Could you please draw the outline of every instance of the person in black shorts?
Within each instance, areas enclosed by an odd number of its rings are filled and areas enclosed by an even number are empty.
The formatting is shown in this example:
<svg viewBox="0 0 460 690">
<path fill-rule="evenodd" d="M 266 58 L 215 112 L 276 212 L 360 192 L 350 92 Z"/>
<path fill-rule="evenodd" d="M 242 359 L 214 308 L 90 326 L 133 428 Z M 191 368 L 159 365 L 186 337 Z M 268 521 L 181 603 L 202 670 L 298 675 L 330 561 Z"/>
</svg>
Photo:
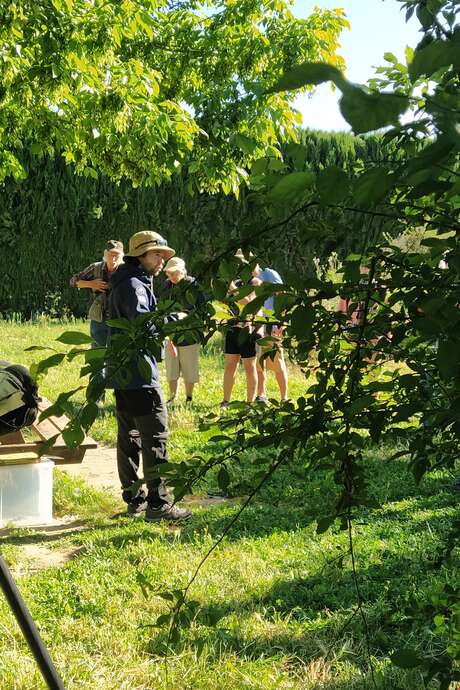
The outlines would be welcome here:
<svg viewBox="0 0 460 690">
<path fill-rule="evenodd" d="M 227 408 L 229 404 L 238 366 L 241 360 L 245 369 L 247 389 L 247 402 L 253 402 L 256 396 L 257 382 L 256 353 L 256 342 L 261 336 L 254 328 L 250 322 L 239 322 L 227 328 L 224 347 L 225 361 L 223 385 L 223 400 L 220 405 L 221 409 Z M 251 293 L 238 302 L 242 305 L 247 304 L 255 298 L 255 291 Z M 230 292 L 241 286 L 241 281 L 234 281 L 230 286 Z M 261 284 L 260 279 L 252 277 L 250 283 L 254 287 Z M 247 263 L 244 259 L 237 254 L 238 258 Z"/>
</svg>

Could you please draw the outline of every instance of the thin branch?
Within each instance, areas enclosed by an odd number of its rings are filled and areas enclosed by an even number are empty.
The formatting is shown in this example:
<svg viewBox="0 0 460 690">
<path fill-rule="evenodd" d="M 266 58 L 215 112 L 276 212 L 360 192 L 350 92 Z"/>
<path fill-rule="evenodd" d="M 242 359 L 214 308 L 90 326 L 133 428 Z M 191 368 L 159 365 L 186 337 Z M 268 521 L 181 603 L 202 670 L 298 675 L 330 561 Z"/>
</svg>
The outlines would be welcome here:
<svg viewBox="0 0 460 690">
<path fill-rule="evenodd" d="M 356 568 L 353 539 L 351 514 L 347 516 L 347 521 L 349 544 L 349 550 L 351 558 L 353 578 L 358 605 L 358 609 L 365 629 L 365 636 L 367 652 L 370 668 L 372 681 L 375 688 L 377 689 L 377 686 L 375 677 L 373 664 L 371 659 L 370 638 L 369 628 L 367 618 L 364 611 L 362 595 L 359 584 L 359 580 Z"/>
</svg>

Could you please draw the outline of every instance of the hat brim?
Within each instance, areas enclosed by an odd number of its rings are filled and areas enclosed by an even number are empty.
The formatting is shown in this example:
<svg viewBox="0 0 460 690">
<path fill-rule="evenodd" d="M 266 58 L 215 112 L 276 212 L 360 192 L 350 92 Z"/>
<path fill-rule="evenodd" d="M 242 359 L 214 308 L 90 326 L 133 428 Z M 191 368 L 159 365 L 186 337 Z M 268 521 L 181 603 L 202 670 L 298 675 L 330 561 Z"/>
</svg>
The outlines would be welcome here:
<svg viewBox="0 0 460 690">
<path fill-rule="evenodd" d="M 125 256 L 138 257 L 144 254 L 148 251 L 153 250 L 164 255 L 166 261 L 173 257 L 177 253 L 173 249 L 166 246 L 161 246 L 155 243 L 151 243 L 144 246 L 138 250 L 131 251 Z"/>
</svg>

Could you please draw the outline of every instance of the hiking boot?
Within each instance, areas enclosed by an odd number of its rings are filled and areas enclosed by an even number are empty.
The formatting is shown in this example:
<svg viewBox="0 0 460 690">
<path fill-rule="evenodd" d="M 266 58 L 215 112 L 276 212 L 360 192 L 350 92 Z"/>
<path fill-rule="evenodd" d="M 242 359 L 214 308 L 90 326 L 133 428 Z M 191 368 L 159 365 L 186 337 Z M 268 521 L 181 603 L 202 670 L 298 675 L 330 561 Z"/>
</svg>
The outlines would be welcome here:
<svg viewBox="0 0 460 690">
<path fill-rule="evenodd" d="M 186 405 L 190 405 L 193 401 L 193 400 L 192 396 L 186 396 L 185 403 Z"/>
<path fill-rule="evenodd" d="M 225 400 L 223 400 L 220 404 L 220 409 L 222 410 L 226 410 L 228 408 L 229 404 L 229 402 Z"/>
<path fill-rule="evenodd" d="M 146 510 L 148 506 L 147 502 L 144 496 L 139 496 L 141 497 L 137 497 L 127 504 L 127 508 L 126 515 L 130 517 L 134 517 L 135 518 L 141 516 Z"/>
<path fill-rule="evenodd" d="M 175 504 L 165 503 L 158 507 L 148 506 L 145 515 L 145 520 L 149 522 L 157 522 L 161 521 L 174 522 L 182 522 L 191 518 L 191 511 L 186 508 L 181 508 Z"/>
<path fill-rule="evenodd" d="M 263 403 L 261 404 L 268 405 L 269 403 L 268 399 L 266 396 L 262 395 L 258 395 L 257 397 L 256 395 L 255 402 Z"/>
</svg>

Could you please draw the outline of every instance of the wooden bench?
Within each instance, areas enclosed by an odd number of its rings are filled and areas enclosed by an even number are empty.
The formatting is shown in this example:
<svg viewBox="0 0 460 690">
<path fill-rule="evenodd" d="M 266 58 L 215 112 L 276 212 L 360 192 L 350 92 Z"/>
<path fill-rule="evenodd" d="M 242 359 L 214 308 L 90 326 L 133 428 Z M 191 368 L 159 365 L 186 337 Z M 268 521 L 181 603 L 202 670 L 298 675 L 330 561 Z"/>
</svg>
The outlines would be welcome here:
<svg viewBox="0 0 460 690">
<path fill-rule="evenodd" d="M 61 434 L 69 422 L 67 416 L 63 415 L 58 417 L 52 416 L 40 422 L 36 420 L 32 426 L 28 427 L 37 438 L 36 440 L 26 440 L 23 431 L 14 432 L 0 437 L 0 464 L 14 464 L 21 461 L 21 457 L 38 458 L 39 451 L 42 443 L 59 434 L 54 444 L 45 454 L 58 465 L 81 463 L 87 449 L 97 448 L 97 444 L 91 437 L 85 437 L 84 441 L 76 448 L 67 448 Z M 42 397 L 39 407 L 39 413 L 47 409 L 52 404 Z"/>
</svg>

